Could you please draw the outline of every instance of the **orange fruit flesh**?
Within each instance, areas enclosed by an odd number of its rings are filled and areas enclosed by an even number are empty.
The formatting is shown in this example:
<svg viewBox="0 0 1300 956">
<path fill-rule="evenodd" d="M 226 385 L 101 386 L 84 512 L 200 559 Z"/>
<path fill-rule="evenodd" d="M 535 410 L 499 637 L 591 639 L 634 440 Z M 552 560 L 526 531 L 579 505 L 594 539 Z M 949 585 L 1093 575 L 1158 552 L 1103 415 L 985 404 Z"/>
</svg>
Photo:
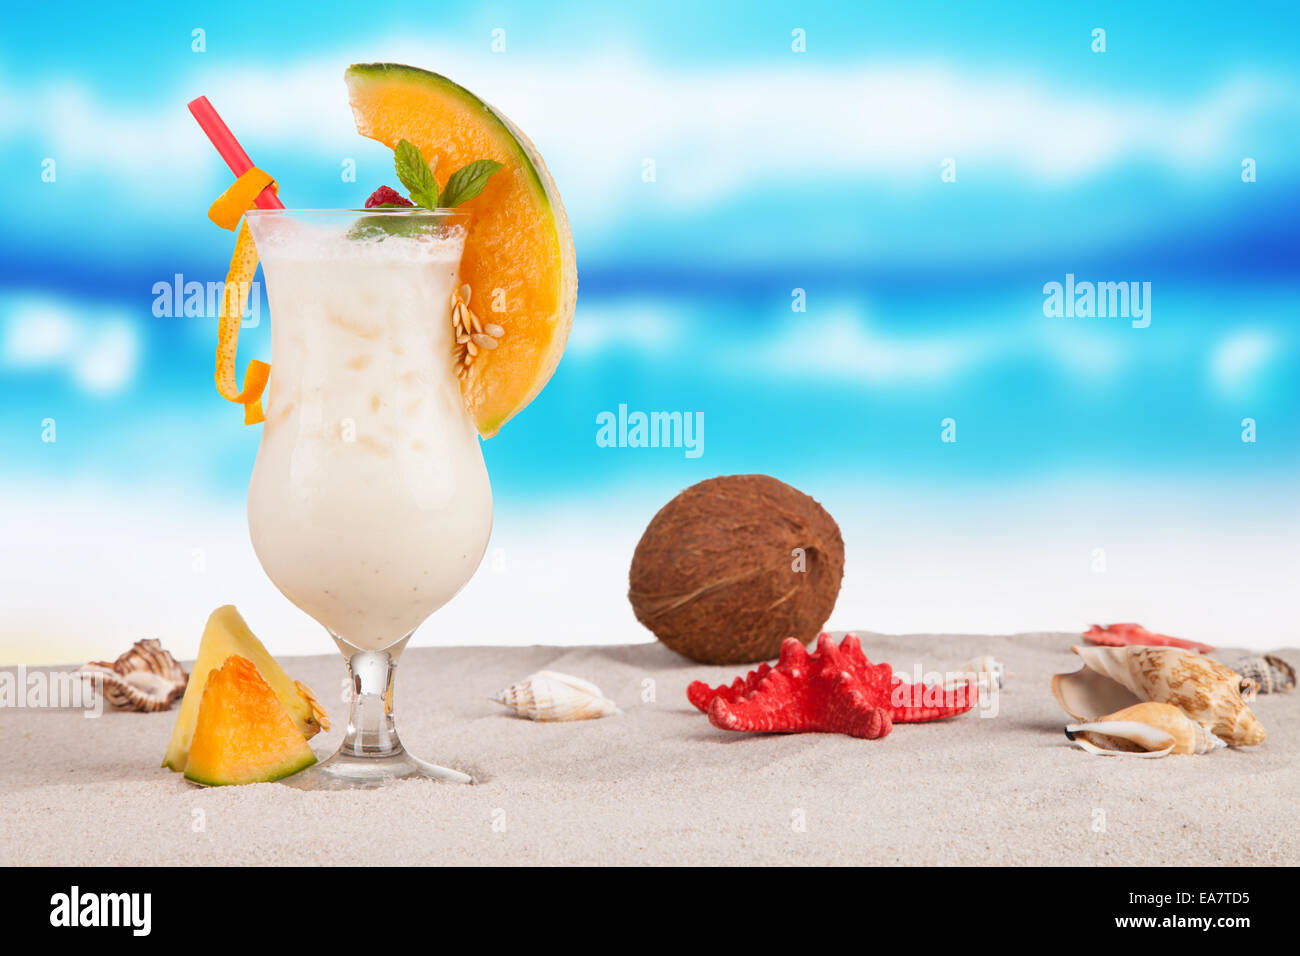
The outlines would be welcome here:
<svg viewBox="0 0 1300 956">
<path fill-rule="evenodd" d="M 504 117 L 463 88 L 437 74 L 394 64 L 367 64 L 350 67 L 346 75 L 350 100 L 359 133 L 393 147 L 403 138 L 416 145 L 433 168 L 441 189 L 452 172 L 477 159 L 490 159 L 504 164 L 488 181 L 481 194 L 458 207 L 473 213 L 461 265 L 461 282 L 471 286 L 470 308 L 485 322 L 499 325 L 506 330 L 496 349 L 480 351 L 462 382 L 462 394 L 481 434 L 489 437 L 539 393 L 559 362 L 571 323 L 577 287 L 572 240 L 562 203 L 544 164 L 527 138 Z"/>
<path fill-rule="evenodd" d="M 189 760 L 189 749 L 208 677 L 234 655 L 252 661 L 259 674 L 273 689 L 300 733 L 308 739 L 329 726 L 328 718 L 309 689 L 290 678 L 253 633 L 235 607 L 226 605 L 214 610 L 208 620 L 162 765 L 183 773 Z"/>
<path fill-rule="evenodd" d="M 204 688 L 185 772 L 186 779 L 209 785 L 226 785 L 273 781 L 301 770 L 315 762 L 315 756 L 274 691 L 248 659 L 233 654 L 219 669 L 211 672 Z"/>
</svg>

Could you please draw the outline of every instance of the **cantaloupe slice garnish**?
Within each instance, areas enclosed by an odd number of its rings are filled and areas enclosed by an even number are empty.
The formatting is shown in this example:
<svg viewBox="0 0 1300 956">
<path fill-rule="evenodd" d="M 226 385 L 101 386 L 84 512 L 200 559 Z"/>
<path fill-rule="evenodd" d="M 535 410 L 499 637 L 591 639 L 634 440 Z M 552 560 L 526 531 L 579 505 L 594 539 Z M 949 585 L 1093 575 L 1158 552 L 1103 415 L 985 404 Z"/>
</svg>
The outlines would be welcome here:
<svg viewBox="0 0 1300 956">
<path fill-rule="evenodd" d="M 313 764 L 317 761 L 305 737 L 290 717 L 278 696 L 251 661 L 234 654 L 219 669 L 211 671 L 203 687 L 198 714 L 185 768 L 185 777 L 194 782 L 212 786 L 234 785 L 279 780 Z"/>
<path fill-rule="evenodd" d="M 162 765 L 177 771 L 184 771 L 199 712 L 201 699 L 209 674 L 223 665 L 228 658 L 237 655 L 249 660 L 278 697 L 287 714 L 305 739 L 329 727 L 328 717 L 309 688 L 289 677 L 252 632 L 233 605 L 217 608 L 210 616 L 201 640 L 198 656 L 190 675 L 175 726 Z"/>
<path fill-rule="evenodd" d="M 488 159 L 503 163 L 478 196 L 459 207 L 474 213 L 461 264 L 461 281 L 471 287 L 471 306 L 484 322 L 499 325 L 506 331 L 495 349 L 481 351 L 462 380 L 462 395 L 480 433 L 488 438 L 538 394 L 558 365 L 572 323 L 577 287 L 575 254 L 568 221 L 556 186 L 533 144 L 505 116 L 462 87 L 438 74 L 398 64 L 355 64 L 345 72 L 350 102 L 359 133 L 393 147 L 403 138 L 416 145 L 431 164 L 441 189 L 452 172 L 475 160 Z"/>
</svg>

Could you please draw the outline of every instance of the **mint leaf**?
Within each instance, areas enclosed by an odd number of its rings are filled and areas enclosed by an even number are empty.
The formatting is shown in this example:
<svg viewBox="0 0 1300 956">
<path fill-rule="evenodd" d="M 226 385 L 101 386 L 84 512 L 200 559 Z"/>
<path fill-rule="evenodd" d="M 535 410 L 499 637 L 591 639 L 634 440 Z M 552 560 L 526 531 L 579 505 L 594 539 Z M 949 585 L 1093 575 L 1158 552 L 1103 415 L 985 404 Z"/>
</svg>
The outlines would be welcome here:
<svg viewBox="0 0 1300 956">
<path fill-rule="evenodd" d="M 502 168 L 502 164 L 492 160 L 478 160 L 468 164 L 452 174 L 442 192 L 441 203 L 444 208 L 452 208 L 479 195 L 490 176 Z"/>
<path fill-rule="evenodd" d="M 432 171 L 424 160 L 418 148 L 403 138 L 395 148 L 395 170 L 399 179 L 409 192 L 411 200 L 418 205 L 428 209 L 438 209 L 439 197 L 439 190 Z"/>
<path fill-rule="evenodd" d="M 427 209 L 452 208 L 479 195 L 490 177 L 503 167 L 501 163 L 487 159 L 473 161 L 451 175 L 444 189 L 440 191 L 433 173 L 417 147 L 403 138 L 394 149 L 396 174 L 414 203 Z"/>
<path fill-rule="evenodd" d="M 353 240 L 380 240 L 390 237 L 419 237 L 430 233 L 430 225 L 426 217 L 386 216 L 363 216 L 358 219 L 349 230 L 346 237 Z M 404 206 L 371 207 L 374 208 L 387 208 L 410 209 Z"/>
<path fill-rule="evenodd" d="M 418 206 L 432 211 L 439 208 L 439 197 L 436 191 L 411 190 L 409 196 L 412 201 Z"/>
</svg>

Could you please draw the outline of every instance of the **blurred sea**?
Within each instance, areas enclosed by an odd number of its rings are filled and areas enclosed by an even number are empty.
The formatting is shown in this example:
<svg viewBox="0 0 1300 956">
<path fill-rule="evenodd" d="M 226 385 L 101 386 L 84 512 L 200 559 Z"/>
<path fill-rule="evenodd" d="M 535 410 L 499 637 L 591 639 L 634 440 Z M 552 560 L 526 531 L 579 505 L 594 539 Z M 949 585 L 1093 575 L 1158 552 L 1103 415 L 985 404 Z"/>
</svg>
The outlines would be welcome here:
<svg viewBox="0 0 1300 956">
<path fill-rule="evenodd" d="M 788 286 L 721 284 L 667 296 L 638 290 L 583 293 L 569 351 L 543 396 L 484 447 L 498 505 L 494 542 L 479 578 L 420 634 L 421 640 L 510 642 L 629 641 L 646 637 L 625 607 L 626 566 L 640 530 L 662 503 L 686 485 L 718 473 L 769 472 L 821 499 L 844 526 L 850 569 L 834 624 L 891 631 L 1070 629 L 1112 618 L 1130 618 L 1213 642 L 1276 644 L 1286 640 L 1300 510 L 1296 504 L 1296 291 L 1285 284 L 1235 289 L 1224 283 L 1154 284 L 1151 326 L 1136 330 L 1124 319 L 1045 319 L 1034 282 L 989 289 L 882 289 L 848 280 L 809 284 L 804 313 L 792 312 Z M 265 583 L 247 542 L 242 503 L 259 433 L 210 390 L 211 322 L 185 319 L 154 322 L 139 354 L 139 385 L 88 403 L 67 375 L 53 385 L 45 369 L 9 373 L 0 421 L 10 454 L 5 484 L 8 559 L 3 572 L 8 656 L 65 661 L 146 634 L 192 648 L 209 607 L 229 600 L 270 625 L 285 653 L 325 651 L 315 627 Z M 697 449 L 599 447 L 597 415 L 627 410 L 703 416 Z M 44 420 L 56 422 L 57 441 L 41 441 Z M 66 306 L 69 321 L 93 321 L 95 316 Z M 1254 442 L 1242 441 L 1246 418 L 1257 423 Z"/>
</svg>

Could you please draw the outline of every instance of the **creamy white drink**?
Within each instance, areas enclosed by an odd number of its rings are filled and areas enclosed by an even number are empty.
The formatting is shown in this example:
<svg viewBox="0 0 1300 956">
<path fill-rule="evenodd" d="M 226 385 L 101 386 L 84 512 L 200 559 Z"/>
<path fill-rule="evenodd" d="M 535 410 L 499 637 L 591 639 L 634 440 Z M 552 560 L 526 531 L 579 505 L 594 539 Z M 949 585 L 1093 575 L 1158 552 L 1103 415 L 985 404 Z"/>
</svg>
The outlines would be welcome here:
<svg viewBox="0 0 1300 956">
<path fill-rule="evenodd" d="M 362 651 L 380 651 L 399 641 L 453 596 L 474 573 L 486 548 L 492 521 L 491 491 L 477 433 L 463 402 L 453 363 L 449 300 L 455 286 L 464 237 L 464 227 L 448 227 L 433 235 L 382 234 L 368 239 L 351 237 L 344 221 L 250 213 L 249 221 L 263 266 L 272 317 L 272 363 L 263 430 L 248 494 L 248 519 L 253 546 L 266 573 L 287 598 L 345 642 Z"/>
</svg>

